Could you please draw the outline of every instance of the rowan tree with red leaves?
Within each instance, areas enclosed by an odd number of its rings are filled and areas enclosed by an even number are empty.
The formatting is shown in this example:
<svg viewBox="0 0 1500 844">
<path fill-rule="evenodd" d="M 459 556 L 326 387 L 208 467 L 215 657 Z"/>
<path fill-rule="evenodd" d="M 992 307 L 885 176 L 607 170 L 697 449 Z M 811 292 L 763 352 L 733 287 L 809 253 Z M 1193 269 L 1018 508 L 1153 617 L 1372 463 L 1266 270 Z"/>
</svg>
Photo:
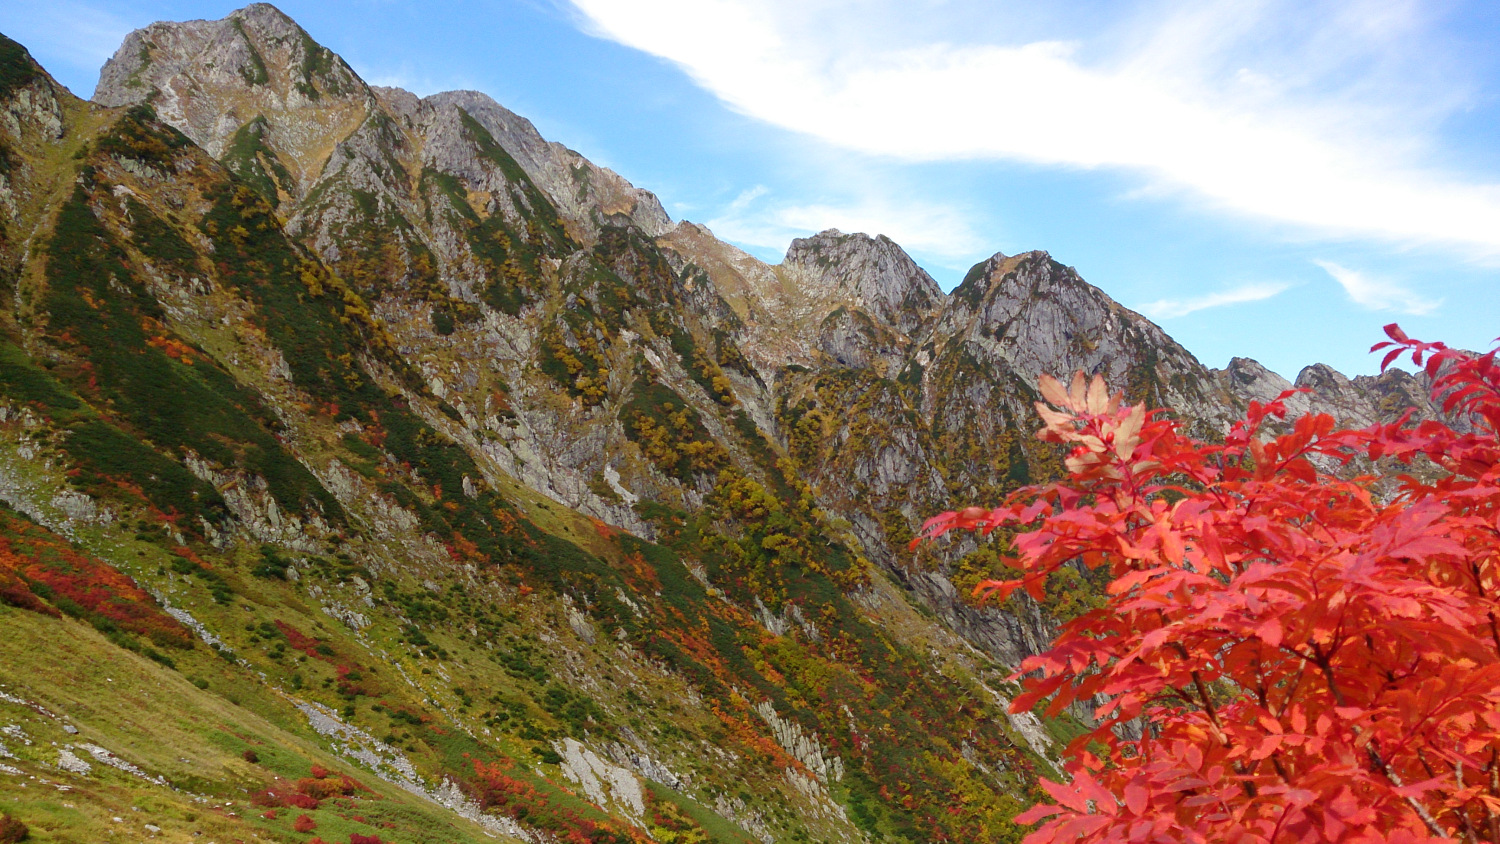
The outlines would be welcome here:
<svg viewBox="0 0 1500 844">
<path fill-rule="evenodd" d="M 1494 351 L 1480 356 L 1410 339 L 1392 324 L 1384 367 L 1406 352 L 1431 378 L 1433 393 L 1466 431 L 1433 420 L 1340 431 L 1328 415 L 1305 415 L 1280 437 L 1261 433 L 1269 417 L 1285 418 L 1287 393 L 1267 405 L 1253 404 L 1220 445 L 1190 440 L 1167 417 L 1109 396 L 1102 380 L 1042 381 L 1042 439 L 1071 446 L 1067 480 L 1022 489 L 999 507 L 941 514 L 925 524 L 920 542 L 954 529 L 1013 529 L 1017 580 L 983 582 L 976 592 L 1002 601 L 1019 588 L 1041 600 L 1047 575 L 1069 564 L 1109 570 L 1106 605 L 1066 623 L 1048 652 L 1024 660 L 1017 674 L 1027 686 L 1012 708 L 1027 712 L 1045 700 L 1052 715 L 1072 703 L 1096 703 L 1096 726 L 1066 748 L 1068 783 L 1040 783 L 1055 803 L 1035 806 L 1016 819 L 1041 824 L 1026 842 L 1500 842 L 1500 371 Z M 1373 477 L 1345 479 L 1322 470 L 1362 459 L 1395 461 L 1413 470 L 1382 490 Z"/>
</svg>

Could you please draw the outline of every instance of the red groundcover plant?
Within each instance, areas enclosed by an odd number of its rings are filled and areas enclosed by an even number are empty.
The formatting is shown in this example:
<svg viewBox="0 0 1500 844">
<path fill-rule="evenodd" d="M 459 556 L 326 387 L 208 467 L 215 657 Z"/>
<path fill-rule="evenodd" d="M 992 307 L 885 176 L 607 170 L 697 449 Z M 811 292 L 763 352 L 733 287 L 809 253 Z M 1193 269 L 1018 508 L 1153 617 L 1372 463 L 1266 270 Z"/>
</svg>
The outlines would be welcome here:
<svg viewBox="0 0 1500 844">
<path fill-rule="evenodd" d="M 1433 392 L 1467 432 L 1431 420 L 1338 432 L 1328 415 L 1303 416 L 1285 436 L 1262 438 L 1265 419 L 1285 416 L 1284 398 L 1251 408 L 1220 445 L 1193 441 L 1164 417 L 1109 396 L 1101 380 L 1042 381 L 1042 439 L 1071 445 L 1068 480 L 1021 490 L 1000 507 L 942 514 L 926 523 L 924 539 L 955 529 L 1014 529 L 1018 580 L 982 583 L 979 592 L 1002 600 L 1019 588 L 1040 599 L 1048 574 L 1069 563 L 1108 568 L 1107 605 L 1065 624 L 1050 651 L 1022 663 L 1026 689 L 1013 706 L 1024 712 L 1046 699 L 1053 714 L 1073 702 L 1097 703 L 1097 727 L 1068 746 L 1067 783 L 1041 782 L 1055 804 L 1037 805 L 1016 818 L 1025 824 L 1045 821 L 1026 842 L 1418 842 L 1444 840 L 1500 842 L 1500 441 L 1500 371 L 1494 351 L 1481 357 L 1409 339 L 1393 324 L 1384 366 L 1405 352 L 1433 378 Z M 1321 470 L 1359 458 L 1421 463 L 1430 483 L 1407 474 L 1378 495 L 1370 478 L 1342 480 Z"/>
</svg>

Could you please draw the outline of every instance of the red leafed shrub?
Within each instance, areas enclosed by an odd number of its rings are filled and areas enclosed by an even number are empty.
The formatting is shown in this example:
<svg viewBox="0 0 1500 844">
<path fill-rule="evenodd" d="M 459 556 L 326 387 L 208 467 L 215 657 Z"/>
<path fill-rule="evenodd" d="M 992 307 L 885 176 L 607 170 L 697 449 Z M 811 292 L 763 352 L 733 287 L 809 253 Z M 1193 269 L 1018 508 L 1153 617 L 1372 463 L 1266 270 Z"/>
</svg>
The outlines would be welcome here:
<svg viewBox="0 0 1500 844">
<path fill-rule="evenodd" d="M 307 810 L 317 809 L 319 805 L 318 799 L 305 794 L 294 792 L 291 785 L 283 784 L 273 788 L 260 791 L 251 795 L 251 802 L 258 806 L 274 808 L 297 808 Z"/>
<path fill-rule="evenodd" d="M 310 816 L 306 814 L 301 814 L 293 821 L 293 830 L 299 833 L 304 833 L 313 831 L 317 825 L 315 820 Z"/>
<path fill-rule="evenodd" d="M 370 789 L 349 775 L 332 772 L 318 764 L 313 764 L 310 772 L 312 776 L 298 780 L 295 785 L 295 789 L 300 795 L 318 800 L 323 800 L 340 796 L 350 796 L 358 792 L 374 793 Z"/>
<path fill-rule="evenodd" d="M 1478 357 L 1410 339 L 1392 324 L 1385 367 L 1404 352 L 1432 378 L 1433 396 L 1464 421 L 1462 433 L 1434 420 L 1339 432 L 1328 416 L 1304 416 L 1283 436 L 1263 438 L 1259 429 L 1269 416 L 1285 417 L 1284 398 L 1251 409 L 1219 445 L 1184 438 L 1174 422 L 1109 396 L 1102 382 L 1042 380 L 1042 439 L 1072 446 L 1066 481 L 1023 489 L 999 507 L 942 514 L 923 527 L 926 538 L 954 529 L 1013 529 L 1019 580 L 982 582 L 977 592 L 1002 599 L 1020 588 L 1041 599 L 1047 576 L 1068 563 L 1108 569 L 1107 605 L 1066 623 L 1050 650 L 1021 664 L 1027 690 L 1012 703 L 1019 713 L 1049 699 L 1052 714 L 1073 703 L 1096 703 L 1097 726 L 1068 747 L 1068 783 L 1041 782 L 1053 801 L 1018 815 L 1021 823 L 1044 822 L 1027 843 L 1124 841 L 1265 842 L 1295 841 L 1416 842 L 1500 840 L 1500 372 L 1494 352 Z M 1371 479 L 1344 480 L 1322 471 L 1335 462 L 1382 459 L 1430 464 L 1377 495 Z"/>
<path fill-rule="evenodd" d="M 289 793 L 283 798 L 282 803 L 285 807 L 312 810 L 319 808 L 319 801 L 311 796 L 298 793 Z"/>
<path fill-rule="evenodd" d="M 356 833 L 352 833 L 349 840 L 349 844 L 383 844 L 382 840 L 377 836 L 367 836 Z"/>
<path fill-rule="evenodd" d="M 262 814 L 262 818 L 273 820 L 277 819 L 278 816 L 276 811 L 273 809 L 269 810 Z"/>
<path fill-rule="evenodd" d="M 160 610 L 154 599 L 121 571 L 72 548 L 68 542 L 51 531 L 0 511 L 0 602 L 57 616 L 56 610 L 46 607 L 37 596 L 47 599 L 57 608 L 89 619 L 104 630 L 112 625 L 144 636 L 161 645 L 190 647 L 193 635 L 181 624 Z"/>
<path fill-rule="evenodd" d="M 323 657 L 317 649 L 323 643 L 319 639 L 306 635 L 293 626 L 277 619 L 274 624 L 286 638 L 289 644 L 293 649 L 301 651 L 310 657 Z"/>
<path fill-rule="evenodd" d="M 47 605 L 31 591 L 30 587 L 16 572 L 0 567 L 0 603 L 35 612 L 56 618 L 61 615 L 57 610 Z"/>
<path fill-rule="evenodd" d="M 343 796 L 345 792 L 342 783 L 336 780 L 326 779 L 303 778 L 298 780 L 295 787 L 300 794 L 319 801 L 339 796 Z"/>
<path fill-rule="evenodd" d="M 469 786 L 483 808 L 497 810 L 553 835 L 567 844 L 634 844 L 651 841 L 633 827 L 617 825 L 609 821 L 594 821 L 565 806 L 553 804 L 546 795 L 530 784 L 505 773 L 512 763 L 504 762 L 489 764 L 474 759 L 475 780 Z"/>
</svg>

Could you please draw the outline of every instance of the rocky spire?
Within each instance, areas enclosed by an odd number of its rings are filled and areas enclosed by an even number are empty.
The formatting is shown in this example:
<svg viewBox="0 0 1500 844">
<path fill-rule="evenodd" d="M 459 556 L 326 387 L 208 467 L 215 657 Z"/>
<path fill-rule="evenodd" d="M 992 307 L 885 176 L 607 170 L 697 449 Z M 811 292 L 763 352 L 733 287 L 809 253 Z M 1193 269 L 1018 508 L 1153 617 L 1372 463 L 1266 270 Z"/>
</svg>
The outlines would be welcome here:
<svg viewBox="0 0 1500 844">
<path fill-rule="evenodd" d="M 795 239 L 790 244 L 781 268 L 808 299 L 836 302 L 864 310 L 869 315 L 906 334 L 913 334 L 930 319 L 932 312 L 945 298 L 937 284 L 901 247 L 884 235 L 846 234 L 836 229 L 828 229 L 812 237 Z"/>
</svg>

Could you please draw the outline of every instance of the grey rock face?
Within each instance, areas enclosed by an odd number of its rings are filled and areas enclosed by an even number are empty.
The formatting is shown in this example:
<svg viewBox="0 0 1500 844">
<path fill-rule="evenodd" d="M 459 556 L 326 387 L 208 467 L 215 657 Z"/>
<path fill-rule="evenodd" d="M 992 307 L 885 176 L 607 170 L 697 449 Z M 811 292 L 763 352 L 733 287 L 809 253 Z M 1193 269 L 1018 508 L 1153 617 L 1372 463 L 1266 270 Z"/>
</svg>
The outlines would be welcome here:
<svg viewBox="0 0 1500 844">
<path fill-rule="evenodd" d="M 1117 303 L 1042 251 L 1010 257 L 997 255 L 975 269 L 950 298 L 951 305 L 939 320 L 935 334 L 963 337 L 973 351 L 1000 359 L 1029 389 L 1044 373 L 1065 378 L 1074 371 L 1102 375 L 1112 388 L 1126 391 L 1127 398 L 1173 409 L 1181 415 L 1221 429 L 1233 409 L 1212 373 L 1152 322 Z"/>
<path fill-rule="evenodd" d="M 162 117 L 216 157 L 222 157 L 239 128 L 262 115 L 270 122 L 264 141 L 296 178 L 302 190 L 319 173 L 331 147 L 361 123 L 375 103 L 372 93 L 342 59 L 314 41 L 301 27 L 274 7 L 261 2 L 237 11 L 220 20 L 154 24 L 131 33 L 102 70 L 93 100 L 108 107 L 150 103 Z"/>
<path fill-rule="evenodd" d="M 27 54 L 18 61 L 16 86 L 0 93 L 0 278 L 6 278 L 17 269 L 27 232 L 17 230 L 29 199 L 37 194 L 38 173 L 31 161 L 32 155 L 46 149 L 62 138 L 64 127 L 62 100 L 68 94 Z M 31 78 L 21 83 L 19 75 L 29 72 Z"/>
<path fill-rule="evenodd" d="M 486 95 L 475 91 L 453 91 L 434 95 L 425 101 L 434 106 L 451 105 L 461 109 L 483 125 L 557 207 L 560 213 L 579 227 L 587 242 L 597 237 L 600 220 L 629 221 L 654 238 L 671 229 L 672 222 L 653 193 L 635 187 L 614 172 L 597 166 L 567 147 L 544 139 L 530 121 L 511 112 Z"/>
<path fill-rule="evenodd" d="M 780 269 L 805 297 L 814 300 L 845 302 L 868 313 L 905 334 L 913 334 L 929 321 L 932 313 L 946 298 L 930 275 L 922 269 L 895 243 L 883 235 L 845 234 L 835 229 L 829 229 L 813 237 L 792 240 Z"/>
<path fill-rule="evenodd" d="M 1315 364 L 1302 369 L 1296 380 L 1296 387 L 1310 389 L 1317 398 L 1315 404 L 1320 411 L 1331 413 L 1345 425 L 1353 427 L 1365 427 L 1377 421 L 1377 414 L 1368 397 L 1343 374 L 1324 364 Z"/>
<path fill-rule="evenodd" d="M 812 237 L 793 240 L 782 264 L 771 266 L 718 239 L 706 227 L 684 222 L 658 241 L 680 270 L 692 269 L 702 274 L 739 318 L 744 333 L 737 338 L 764 381 L 771 384 L 783 367 L 832 365 L 870 369 L 894 379 L 913 346 L 915 336 L 928 326 L 946 298 L 933 279 L 888 237 L 827 230 Z"/>
</svg>

